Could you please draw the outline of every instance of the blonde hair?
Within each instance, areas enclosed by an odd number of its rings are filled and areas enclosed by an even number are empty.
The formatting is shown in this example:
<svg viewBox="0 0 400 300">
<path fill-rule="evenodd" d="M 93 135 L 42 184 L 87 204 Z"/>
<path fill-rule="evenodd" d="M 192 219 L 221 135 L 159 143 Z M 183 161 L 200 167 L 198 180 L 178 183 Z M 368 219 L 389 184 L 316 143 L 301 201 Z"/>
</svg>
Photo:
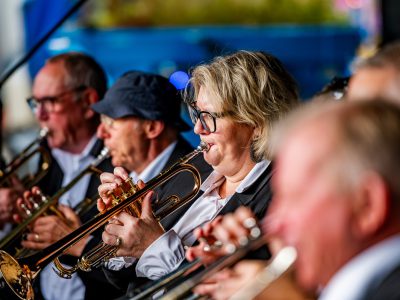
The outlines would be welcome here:
<svg viewBox="0 0 400 300">
<path fill-rule="evenodd" d="M 200 87 L 205 87 L 212 97 L 214 107 L 222 112 L 230 112 L 229 117 L 235 122 L 248 125 L 258 129 L 254 137 L 252 145 L 255 157 L 260 159 L 264 157 L 270 160 L 270 152 L 268 148 L 268 143 L 270 131 L 274 122 L 279 119 L 298 103 L 298 93 L 295 81 L 276 57 L 262 52 L 240 51 L 230 55 L 215 57 L 211 63 L 197 66 L 192 72 L 190 82 L 185 92 L 184 97 L 187 102 L 191 102 L 198 97 Z"/>
</svg>

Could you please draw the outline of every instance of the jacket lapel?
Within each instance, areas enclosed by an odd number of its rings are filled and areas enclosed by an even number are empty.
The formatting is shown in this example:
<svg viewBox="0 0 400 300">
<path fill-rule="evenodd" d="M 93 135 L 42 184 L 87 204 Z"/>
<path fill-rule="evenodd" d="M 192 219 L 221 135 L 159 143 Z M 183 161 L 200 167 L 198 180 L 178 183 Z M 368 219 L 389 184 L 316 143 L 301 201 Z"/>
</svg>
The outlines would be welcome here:
<svg viewBox="0 0 400 300">
<path fill-rule="evenodd" d="M 224 215 L 228 213 L 234 212 L 235 210 L 241 206 L 249 206 L 250 202 L 253 201 L 254 197 L 265 185 L 271 178 L 272 174 L 273 166 L 272 161 L 267 168 L 251 186 L 242 193 L 235 193 L 228 202 L 223 208 L 220 213 L 220 215 Z"/>
</svg>

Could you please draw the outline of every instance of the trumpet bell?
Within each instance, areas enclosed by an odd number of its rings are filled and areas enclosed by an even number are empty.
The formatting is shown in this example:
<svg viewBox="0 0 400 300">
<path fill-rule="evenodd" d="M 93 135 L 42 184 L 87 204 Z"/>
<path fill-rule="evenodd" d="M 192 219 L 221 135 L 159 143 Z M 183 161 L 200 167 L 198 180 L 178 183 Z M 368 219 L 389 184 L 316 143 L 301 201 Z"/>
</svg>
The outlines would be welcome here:
<svg viewBox="0 0 400 300">
<path fill-rule="evenodd" d="M 8 289 L 8 292 L 12 292 L 22 299 L 33 299 L 32 282 L 42 269 L 52 261 L 54 261 L 67 250 L 85 237 L 106 224 L 112 217 L 130 207 L 135 202 L 142 198 L 145 194 L 159 185 L 162 184 L 180 172 L 186 171 L 192 173 L 196 179 L 192 192 L 187 195 L 182 203 L 184 204 L 186 200 L 189 200 L 192 194 L 196 194 L 200 186 L 201 178 L 196 168 L 186 163 L 198 154 L 208 149 L 205 145 L 184 157 L 168 169 L 149 181 L 146 186 L 138 191 L 133 195 L 111 207 L 109 209 L 83 224 L 77 229 L 53 244 L 32 255 L 15 260 L 10 255 L 3 251 L 0 252 L 2 261 L 0 271 L 0 284 L 3 283 L 1 289 Z M 9 266 L 12 274 L 18 274 L 13 276 L 7 275 L 7 267 L 4 266 Z M 172 207 L 168 211 L 164 211 L 163 214 L 172 213 Z M 72 270 L 67 270 L 67 272 L 77 270 L 79 266 L 75 266 Z M 63 274 L 63 270 L 58 270 Z M 44 206 L 43 209 L 48 209 Z"/>
<path fill-rule="evenodd" d="M 21 299 L 28 300 L 34 299 L 34 294 L 30 278 L 20 266 L 18 262 L 10 255 L 4 251 L 0 250 L 0 290 L 2 297 L 5 296 L 4 300 L 5 299 L 12 299 L 13 296 L 16 295 Z M 12 289 L 14 293 L 10 293 Z M 7 284 L 8 288 L 5 286 Z"/>
</svg>

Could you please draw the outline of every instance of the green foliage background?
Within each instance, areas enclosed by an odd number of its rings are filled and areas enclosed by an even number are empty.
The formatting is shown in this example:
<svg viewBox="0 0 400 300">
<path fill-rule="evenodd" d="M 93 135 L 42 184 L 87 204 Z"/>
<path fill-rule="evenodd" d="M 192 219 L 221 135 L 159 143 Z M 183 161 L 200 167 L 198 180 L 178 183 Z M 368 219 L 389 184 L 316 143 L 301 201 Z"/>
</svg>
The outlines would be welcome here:
<svg viewBox="0 0 400 300">
<path fill-rule="evenodd" d="M 276 23 L 315 24 L 332 23 L 347 24 L 347 19 L 345 14 L 335 11 L 331 0 L 185 0 L 96 0 L 88 7 L 81 20 L 84 25 L 96 27 L 161 26 L 213 25 L 225 25 L 236 24 L 255 25 Z"/>
</svg>

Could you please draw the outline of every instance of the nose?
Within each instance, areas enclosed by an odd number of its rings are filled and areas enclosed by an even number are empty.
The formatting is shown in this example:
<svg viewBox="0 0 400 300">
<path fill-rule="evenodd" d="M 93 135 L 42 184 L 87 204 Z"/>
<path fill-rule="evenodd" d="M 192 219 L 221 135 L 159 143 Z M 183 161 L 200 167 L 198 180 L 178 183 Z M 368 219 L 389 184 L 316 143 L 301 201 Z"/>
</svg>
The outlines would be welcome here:
<svg viewBox="0 0 400 300">
<path fill-rule="evenodd" d="M 97 129 L 97 132 L 96 133 L 98 138 L 104 140 L 109 137 L 109 134 L 106 128 L 105 124 L 101 123 L 100 123 Z"/>
<path fill-rule="evenodd" d="M 197 119 L 196 123 L 194 125 L 194 133 L 198 135 L 206 135 L 210 133 L 203 127 L 203 126 L 200 120 L 201 119 Z"/>
<path fill-rule="evenodd" d="M 48 120 L 49 116 L 49 114 L 42 104 L 39 104 L 36 109 L 35 113 L 36 117 L 39 121 L 44 121 Z"/>
</svg>

